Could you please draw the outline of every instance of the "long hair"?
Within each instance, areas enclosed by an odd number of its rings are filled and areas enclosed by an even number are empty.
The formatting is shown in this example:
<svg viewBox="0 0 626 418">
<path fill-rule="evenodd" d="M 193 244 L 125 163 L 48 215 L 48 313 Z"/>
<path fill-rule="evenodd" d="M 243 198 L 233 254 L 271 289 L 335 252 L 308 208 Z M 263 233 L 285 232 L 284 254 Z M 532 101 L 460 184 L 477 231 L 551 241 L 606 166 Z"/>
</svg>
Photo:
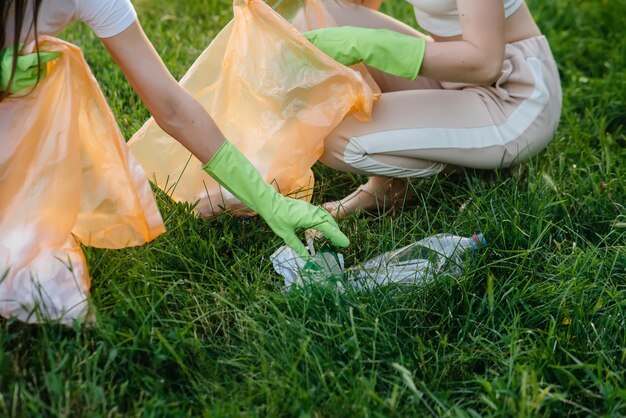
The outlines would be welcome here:
<svg viewBox="0 0 626 418">
<path fill-rule="evenodd" d="M 9 13 L 12 9 L 14 10 L 13 17 L 14 22 L 12 47 L 13 46 L 15 53 L 12 60 L 9 81 L 6 90 L 0 90 L 0 102 L 9 95 L 13 81 L 17 64 L 17 52 L 19 51 L 20 39 L 24 26 L 26 20 L 29 0 L 0 0 L 0 49 L 4 47 L 6 40 L 8 39 Z M 41 0 L 33 0 L 33 9 L 32 23 L 27 32 L 27 38 L 33 30 L 38 55 L 39 53 L 37 27 L 37 16 L 40 8 Z M 38 58 L 38 66 L 40 64 Z"/>
</svg>

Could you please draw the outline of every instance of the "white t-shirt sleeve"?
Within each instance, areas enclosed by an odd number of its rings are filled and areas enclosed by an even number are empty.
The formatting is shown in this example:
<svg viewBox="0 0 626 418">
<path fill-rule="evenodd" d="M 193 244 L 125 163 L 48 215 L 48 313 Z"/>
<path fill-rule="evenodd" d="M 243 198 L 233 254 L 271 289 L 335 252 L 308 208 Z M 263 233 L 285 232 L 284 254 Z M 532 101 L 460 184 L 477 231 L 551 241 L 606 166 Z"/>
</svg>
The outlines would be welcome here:
<svg viewBox="0 0 626 418">
<path fill-rule="evenodd" d="M 130 0 L 75 0 L 76 6 L 77 18 L 89 26 L 99 38 L 106 38 L 114 36 L 120 33 L 129 27 L 137 18 L 136 12 Z"/>
</svg>

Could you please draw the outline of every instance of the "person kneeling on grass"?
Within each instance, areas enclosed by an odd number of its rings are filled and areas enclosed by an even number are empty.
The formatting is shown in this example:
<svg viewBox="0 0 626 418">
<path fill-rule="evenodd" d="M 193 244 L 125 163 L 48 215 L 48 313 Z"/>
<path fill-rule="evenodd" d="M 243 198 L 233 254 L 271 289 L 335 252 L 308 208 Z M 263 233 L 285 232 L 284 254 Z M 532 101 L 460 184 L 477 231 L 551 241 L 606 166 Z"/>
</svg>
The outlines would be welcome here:
<svg viewBox="0 0 626 418">
<path fill-rule="evenodd" d="M 408 0 L 414 7 L 417 22 L 429 33 L 430 37 L 376 10 L 383 0 L 362 0 L 363 5 L 333 0 L 325 3 L 330 13 L 340 26 L 312 31 L 304 34 L 315 46 L 345 66 L 364 61 L 382 91 L 382 98 L 374 105 L 371 122 L 361 123 L 354 118 L 345 119 L 327 138 L 321 162 L 338 170 L 371 176 L 368 182 L 342 200 L 326 203 L 325 207 L 339 219 L 353 212 L 402 203 L 407 179 L 431 176 L 447 168 L 496 169 L 518 163 L 543 150 L 551 140 L 560 118 L 562 95 L 558 71 L 547 40 L 540 32 L 523 0 Z"/>
</svg>

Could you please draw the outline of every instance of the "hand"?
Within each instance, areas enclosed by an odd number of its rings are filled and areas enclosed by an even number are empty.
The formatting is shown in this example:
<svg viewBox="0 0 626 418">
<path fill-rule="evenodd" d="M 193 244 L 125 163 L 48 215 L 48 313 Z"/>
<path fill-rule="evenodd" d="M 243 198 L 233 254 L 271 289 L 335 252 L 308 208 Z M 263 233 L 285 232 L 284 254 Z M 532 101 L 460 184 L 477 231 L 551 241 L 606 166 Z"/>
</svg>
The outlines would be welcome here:
<svg viewBox="0 0 626 418">
<path fill-rule="evenodd" d="M 325 53 L 343 65 L 352 65 L 361 61 L 370 66 L 387 73 L 412 80 L 417 77 L 424 56 L 426 42 L 425 38 L 411 36 L 385 29 L 372 29 L 347 26 L 320 29 L 303 33 L 308 40 Z"/>
<path fill-rule="evenodd" d="M 324 234 L 335 246 L 342 247 L 347 247 L 349 244 L 349 240 L 340 230 L 332 215 L 323 208 L 314 206 L 303 201 L 284 197 L 276 193 L 273 199 L 273 206 L 269 214 L 262 215 L 272 230 L 285 241 L 286 245 L 292 248 L 299 256 L 305 260 L 310 258 L 308 251 L 299 238 L 296 236 L 295 231 L 300 228 L 305 229 L 315 229 Z"/>
<path fill-rule="evenodd" d="M 46 76 L 46 63 L 59 57 L 62 54 L 58 52 L 47 52 L 43 51 L 24 55 L 18 55 L 12 82 L 9 88 L 9 84 L 15 52 L 13 46 L 9 46 L 0 51 L 0 90 L 7 91 L 12 94 L 22 91 L 35 86 L 37 82 Z"/>
<path fill-rule="evenodd" d="M 359 39 L 364 36 L 363 28 L 359 28 L 348 26 L 341 26 L 314 30 L 303 33 L 303 36 L 323 52 L 341 64 L 348 66 L 356 64 L 363 60 L 362 52 L 355 46 L 366 39 Z"/>
<path fill-rule="evenodd" d="M 305 247 L 295 234 L 296 230 L 300 228 L 313 228 L 323 233 L 337 246 L 344 247 L 349 245 L 349 240 L 339 229 L 335 221 L 329 213 L 323 209 L 302 201 L 284 197 L 262 179 L 258 172 L 246 157 L 237 150 L 229 141 L 225 141 L 217 152 L 203 168 L 208 173 L 220 184 L 232 193 L 245 204 L 259 214 L 268 224 L 275 233 L 283 239 L 288 246 L 295 250 L 298 255 L 305 260 L 309 260 L 310 256 Z"/>
</svg>

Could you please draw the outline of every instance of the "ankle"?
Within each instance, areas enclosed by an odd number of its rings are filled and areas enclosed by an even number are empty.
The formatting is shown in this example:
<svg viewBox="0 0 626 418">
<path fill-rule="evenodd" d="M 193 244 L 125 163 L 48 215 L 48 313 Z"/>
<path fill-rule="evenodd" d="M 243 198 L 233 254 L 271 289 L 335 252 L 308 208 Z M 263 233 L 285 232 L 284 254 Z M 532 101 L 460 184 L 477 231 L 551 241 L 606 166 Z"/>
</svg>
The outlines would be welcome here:
<svg viewBox="0 0 626 418">
<path fill-rule="evenodd" d="M 379 199 L 383 199 L 387 197 L 394 196 L 406 190 L 407 180 L 402 178 L 393 178 L 380 176 L 370 177 L 370 178 L 364 186 L 367 191 Z"/>
</svg>

